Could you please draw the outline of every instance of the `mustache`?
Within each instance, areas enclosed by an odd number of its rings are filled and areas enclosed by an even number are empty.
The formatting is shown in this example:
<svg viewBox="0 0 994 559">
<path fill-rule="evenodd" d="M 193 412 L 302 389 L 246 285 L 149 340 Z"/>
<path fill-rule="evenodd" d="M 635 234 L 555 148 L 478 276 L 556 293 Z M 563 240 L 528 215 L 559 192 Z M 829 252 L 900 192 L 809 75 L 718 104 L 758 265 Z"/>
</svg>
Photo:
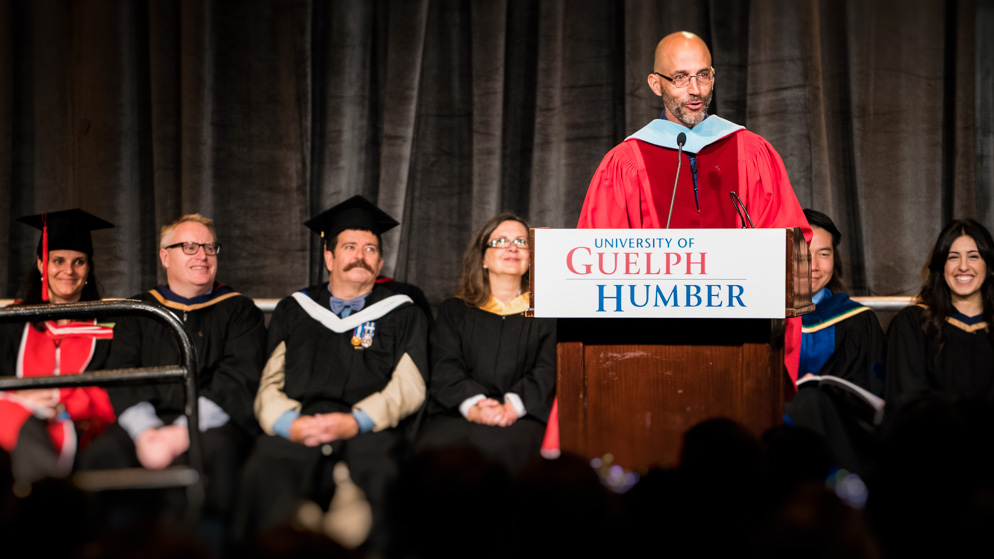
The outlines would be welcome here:
<svg viewBox="0 0 994 559">
<path fill-rule="evenodd" d="M 366 270 L 371 273 L 374 272 L 370 266 L 363 260 L 360 259 L 346 266 L 343 271 L 347 272 L 358 267 L 360 267 Z"/>
</svg>

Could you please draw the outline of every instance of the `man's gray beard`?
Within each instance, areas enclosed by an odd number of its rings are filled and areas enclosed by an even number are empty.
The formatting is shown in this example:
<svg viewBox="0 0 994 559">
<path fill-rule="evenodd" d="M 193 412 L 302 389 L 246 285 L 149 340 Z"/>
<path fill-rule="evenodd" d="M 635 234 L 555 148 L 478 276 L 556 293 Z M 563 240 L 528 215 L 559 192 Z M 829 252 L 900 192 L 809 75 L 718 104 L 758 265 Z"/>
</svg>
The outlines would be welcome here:
<svg viewBox="0 0 994 559">
<path fill-rule="evenodd" d="M 687 114 L 682 103 L 664 92 L 663 95 L 664 105 L 668 111 L 676 117 L 682 124 L 688 128 L 692 128 L 704 120 L 705 118 L 713 96 L 713 88 L 706 97 L 693 96 L 702 100 L 702 112 L 691 114 Z"/>
</svg>

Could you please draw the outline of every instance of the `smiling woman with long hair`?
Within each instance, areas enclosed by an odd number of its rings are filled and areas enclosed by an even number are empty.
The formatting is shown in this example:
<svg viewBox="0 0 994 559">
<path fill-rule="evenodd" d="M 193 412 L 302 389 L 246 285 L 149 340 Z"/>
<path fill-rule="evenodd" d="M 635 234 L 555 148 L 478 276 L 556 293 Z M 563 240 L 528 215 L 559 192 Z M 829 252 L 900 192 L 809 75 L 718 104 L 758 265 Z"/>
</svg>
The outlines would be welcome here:
<svg viewBox="0 0 994 559">
<path fill-rule="evenodd" d="M 954 397 L 976 398 L 994 402 L 994 333 L 990 330 L 994 320 L 994 283 L 991 279 L 991 267 L 994 263 L 994 241 L 986 227 L 971 219 L 954 220 L 942 230 L 932 251 L 927 277 L 918 297 L 918 304 L 905 309 L 892 321 L 888 334 L 888 361 L 886 387 L 888 407 L 898 406 L 930 393 L 942 393 Z"/>
<path fill-rule="evenodd" d="M 515 474 L 533 458 L 537 457 L 555 393 L 556 373 L 555 320 L 524 317 L 524 311 L 530 306 L 527 289 L 530 264 L 527 222 L 511 213 L 503 213 L 490 220 L 477 232 L 463 256 L 458 295 L 442 303 L 431 338 L 432 372 L 429 387 L 429 417 L 422 429 L 421 442 L 422 447 L 453 446 L 474 446 Z"/>
</svg>

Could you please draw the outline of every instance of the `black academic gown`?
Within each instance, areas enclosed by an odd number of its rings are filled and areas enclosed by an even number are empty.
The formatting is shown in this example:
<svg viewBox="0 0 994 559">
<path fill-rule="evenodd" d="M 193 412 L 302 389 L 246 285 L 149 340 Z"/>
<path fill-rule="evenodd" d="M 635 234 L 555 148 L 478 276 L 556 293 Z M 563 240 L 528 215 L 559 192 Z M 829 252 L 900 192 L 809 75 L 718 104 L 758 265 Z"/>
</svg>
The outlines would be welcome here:
<svg viewBox="0 0 994 559">
<path fill-rule="evenodd" d="M 374 327 L 372 337 L 367 347 L 353 345 L 354 331 L 334 332 L 310 315 L 291 295 L 280 302 L 272 315 L 269 328 L 269 355 L 282 347 L 284 354 L 282 393 L 300 403 L 300 414 L 351 413 L 353 406 L 365 398 L 386 388 L 404 355 L 409 356 L 425 382 L 427 378 L 427 321 L 422 311 L 408 302 L 382 316 L 370 319 Z M 235 532 L 245 538 L 256 530 L 263 530 L 287 519 L 298 499 L 309 499 L 324 507 L 328 506 L 335 489 L 333 470 L 336 462 L 344 460 L 352 480 L 363 490 L 372 507 L 374 538 L 384 536 L 384 505 L 387 489 L 399 475 L 399 463 L 409 448 L 403 424 L 359 434 L 350 439 L 311 447 L 277 436 L 261 435 L 246 465 Z M 319 307 L 319 313 L 330 313 L 328 283 L 302 291 Z M 364 309 L 357 316 L 395 293 L 377 284 L 367 297 Z"/>
<path fill-rule="evenodd" d="M 550 319 L 528 318 L 520 314 L 502 316 L 466 304 L 462 299 L 450 298 L 442 303 L 431 338 L 432 356 L 432 374 L 429 386 L 429 417 L 422 429 L 420 445 L 424 447 L 466 445 L 476 447 L 516 473 L 538 454 L 555 395 L 556 377 L 556 322 Z M 509 427 L 493 427 L 470 422 L 460 414 L 459 405 L 467 399 L 479 394 L 502 403 L 507 392 L 517 394 L 528 413 Z"/>
<path fill-rule="evenodd" d="M 799 376 L 810 374 L 838 377 L 849 381 L 879 396 L 883 392 L 885 337 L 878 320 L 872 310 L 849 300 L 845 294 L 834 294 L 817 304 L 815 312 L 803 317 L 801 368 Z M 832 452 L 837 465 L 858 473 L 866 472 L 867 462 L 872 458 L 874 425 L 863 420 L 866 415 L 853 407 L 860 401 L 856 398 L 848 398 L 842 389 L 830 389 L 814 384 L 802 384 L 793 400 L 785 404 L 785 422 L 812 429 L 822 435 Z M 835 335 L 831 353 L 827 355 L 825 346 L 809 342 L 805 337 Z M 820 352 L 818 356 L 804 354 L 806 350 Z"/>
<path fill-rule="evenodd" d="M 896 409 L 924 395 L 938 393 L 957 398 L 971 398 L 994 403 L 994 344 L 991 340 L 987 323 L 982 320 L 971 325 L 954 317 L 948 318 L 942 328 L 943 342 L 926 336 L 922 328 L 923 306 L 914 305 L 903 310 L 893 319 L 888 332 L 888 363 L 886 389 L 888 410 Z"/>
<path fill-rule="evenodd" d="M 271 319 L 269 329 L 269 348 L 270 354 L 280 343 L 285 343 L 285 395 L 301 403 L 303 415 L 334 412 L 350 413 L 354 405 L 371 394 L 385 389 L 404 353 L 409 355 L 423 375 L 427 378 L 426 318 L 417 307 L 407 304 L 375 320 L 375 329 L 370 347 L 358 349 L 352 344 L 353 332 L 336 333 L 316 321 L 290 296 L 279 303 Z M 330 293 L 325 285 L 307 289 L 307 293 L 324 309 L 329 307 Z M 395 293 L 377 285 L 366 299 L 366 309 Z"/>
<path fill-rule="evenodd" d="M 200 395 L 219 405 L 231 418 L 226 425 L 204 431 L 201 437 L 205 470 L 208 480 L 206 499 L 207 509 L 223 516 L 229 514 L 237 484 L 238 471 L 259 428 L 253 413 L 253 403 L 264 358 L 266 332 L 263 314 L 249 298 L 217 284 L 206 302 L 190 305 L 167 300 L 155 289 L 132 298 L 165 308 L 179 318 L 196 348 Z M 114 340 L 107 367 L 113 369 L 181 364 L 179 348 L 171 331 L 153 319 L 128 315 L 117 320 Z M 137 403 L 150 401 L 159 417 L 167 426 L 183 414 L 183 386 L 179 383 L 149 383 L 143 385 L 110 389 L 111 400 L 118 415 Z M 131 437 L 117 424 L 96 442 L 83 458 L 85 468 L 100 469 L 139 466 Z M 185 461 L 185 454 L 176 461 Z"/>
<path fill-rule="evenodd" d="M 808 345 L 803 342 L 806 336 L 814 336 L 834 328 L 834 349 L 818 370 L 800 370 L 799 378 L 808 373 L 835 376 L 849 381 L 877 395 L 883 395 L 884 373 L 885 336 L 878 319 L 873 311 L 848 299 L 845 294 L 835 294 L 816 306 L 816 312 L 803 316 L 802 343 L 802 353 Z M 809 360 L 802 354 L 801 363 L 802 369 Z M 811 360 L 816 363 L 822 360 Z"/>
</svg>

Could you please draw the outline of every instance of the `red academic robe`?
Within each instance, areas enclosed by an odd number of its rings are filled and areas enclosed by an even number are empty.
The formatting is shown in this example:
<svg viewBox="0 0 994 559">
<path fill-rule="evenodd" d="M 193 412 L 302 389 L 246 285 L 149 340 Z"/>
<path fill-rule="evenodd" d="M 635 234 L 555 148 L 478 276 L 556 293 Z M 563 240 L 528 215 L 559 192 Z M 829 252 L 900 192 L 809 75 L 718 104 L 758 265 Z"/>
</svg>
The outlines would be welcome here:
<svg viewBox="0 0 994 559">
<path fill-rule="evenodd" d="M 697 155 L 700 212 L 695 201 L 689 155 L 684 152 L 670 228 L 740 228 L 742 224 L 728 193 L 733 190 L 740 196 L 756 228 L 801 227 L 806 239 L 810 243 L 811 231 L 789 182 L 782 160 L 770 144 L 757 134 L 741 129 L 703 148 Z M 677 164 L 677 151 L 635 139 L 629 139 L 609 151 L 592 178 L 578 222 L 577 228 L 664 228 L 669 210 Z"/>
<path fill-rule="evenodd" d="M 756 228 L 800 227 L 806 241 L 810 244 L 812 232 L 789 181 L 782 159 L 769 143 L 757 134 L 739 128 L 708 143 L 697 152 L 698 191 L 696 201 L 690 159 L 686 152 L 680 155 L 680 173 L 669 228 L 742 228 L 742 222 L 730 198 L 730 192 L 735 191 L 744 204 Z M 609 151 L 593 175 L 577 224 L 577 228 L 664 228 L 669 214 L 677 168 L 678 151 L 632 137 Z M 801 342 L 801 320 L 787 319 L 785 338 L 785 365 L 792 381 L 796 384 Z M 558 431 L 553 444 L 551 429 L 542 448 L 547 451 L 558 447 Z M 550 416 L 550 426 L 559 419 Z"/>
<path fill-rule="evenodd" d="M 684 152 L 670 228 L 740 228 L 742 224 L 728 193 L 734 190 L 743 201 L 756 228 L 774 228 L 801 227 L 806 241 L 810 243 L 812 233 L 790 184 L 783 162 L 772 146 L 761 137 L 745 129 L 740 129 L 702 148 L 697 155 L 699 211 L 695 198 L 689 156 Z M 677 150 L 657 146 L 641 140 L 630 138 L 614 148 L 606 155 L 592 178 L 578 222 L 577 228 L 664 228 L 671 202 L 677 163 Z M 785 364 L 792 380 L 796 383 L 801 333 L 800 319 L 787 320 Z"/>
<path fill-rule="evenodd" d="M 62 325 L 50 321 L 44 323 L 45 331 L 38 331 L 30 324 L 25 324 L 17 354 L 16 373 L 18 377 L 25 377 L 81 373 L 90 365 L 96 352 L 98 339 L 111 339 L 113 329 L 94 323 L 73 323 Z M 98 387 L 59 388 L 60 415 L 49 420 L 48 431 L 53 447 L 70 465 L 77 446 L 75 425 L 78 421 L 84 427 L 83 434 L 90 440 L 116 419 L 106 391 Z M 33 414 L 43 418 L 45 413 L 13 392 L 0 392 L 0 446 L 9 451 L 15 447 L 23 425 Z"/>
</svg>

